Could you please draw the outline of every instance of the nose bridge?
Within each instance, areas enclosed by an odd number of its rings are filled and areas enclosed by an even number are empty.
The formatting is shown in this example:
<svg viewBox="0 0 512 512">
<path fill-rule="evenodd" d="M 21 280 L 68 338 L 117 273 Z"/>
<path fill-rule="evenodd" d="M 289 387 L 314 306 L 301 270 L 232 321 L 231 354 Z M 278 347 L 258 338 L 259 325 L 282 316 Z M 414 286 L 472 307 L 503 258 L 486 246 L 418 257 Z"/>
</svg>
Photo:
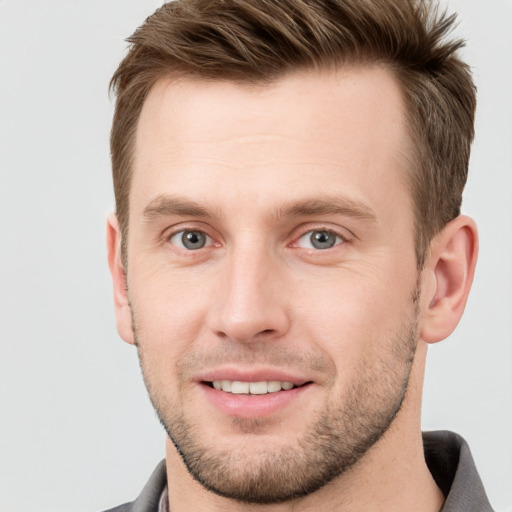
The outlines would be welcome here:
<svg viewBox="0 0 512 512">
<path fill-rule="evenodd" d="M 264 241 L 255 239 L 249 236 L 235 244 L 228 253 L 220 280 L 220 302 L 217 310 L 216 329 L 218 333 L 240 342 L 249 342 L 271 337 L 280 337 L 288 328 L 288 319 L 281 281 L 279 277 L 280 272 L 279 263 Z"/>
</svg>

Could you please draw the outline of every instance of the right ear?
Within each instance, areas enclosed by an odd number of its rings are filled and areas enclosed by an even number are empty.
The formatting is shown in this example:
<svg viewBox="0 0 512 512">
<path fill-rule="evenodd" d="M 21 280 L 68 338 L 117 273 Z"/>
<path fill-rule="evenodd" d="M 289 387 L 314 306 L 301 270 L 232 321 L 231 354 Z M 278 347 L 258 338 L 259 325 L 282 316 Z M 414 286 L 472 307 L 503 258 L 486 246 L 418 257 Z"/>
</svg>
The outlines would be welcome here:
<svg viewBox="0 0 512 512">
<path fill-rule="evenodd" d="M 132 326 L 132 320 L 129 302 L 126 275 L 122 260 L 121 249 L 122 238 L 118 220 L 116 214 L 110 214 L 107 219 L 107 243 L 108 261 L 113 283 L 115 314 L 118 333 L 123 340 L 130 344 L 135 344 L 135 338 Z"/>
</svg>

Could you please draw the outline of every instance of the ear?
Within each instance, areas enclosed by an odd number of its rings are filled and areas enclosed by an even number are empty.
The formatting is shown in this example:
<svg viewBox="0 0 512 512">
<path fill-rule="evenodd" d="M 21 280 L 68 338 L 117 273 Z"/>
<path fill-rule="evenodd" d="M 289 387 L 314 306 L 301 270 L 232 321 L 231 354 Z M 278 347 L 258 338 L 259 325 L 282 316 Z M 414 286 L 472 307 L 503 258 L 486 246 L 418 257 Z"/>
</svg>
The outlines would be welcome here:
<svg viewBox="0 0 512 512">
<path fill-rule="evenodd" d="M 133 331 L 131 314 L 128 297 L 126 274 L 122 261 L 121 252 L 121 233 L 118 220 L 115 214 L 111 214 L 107 219 L 107 243 L 108 261 L 113 283 L 115 313 L 118 333 L 123 340 L 128 343 L 134 344 L 135 340 Z"/>
<path fill-rule="evenodd" d="M 427 343 L 433 343 L 443 340 L 453 332 L 463 314 L 473 279 L 478 253 L 478 235 L 475 222 L 471 218 L 464 216 L 460 216 L 448 223 L 445 227 L 433 240 L 427 263 L 423 271 L 424 308 L 420 326 L 420 338 Z"/>
</svg>

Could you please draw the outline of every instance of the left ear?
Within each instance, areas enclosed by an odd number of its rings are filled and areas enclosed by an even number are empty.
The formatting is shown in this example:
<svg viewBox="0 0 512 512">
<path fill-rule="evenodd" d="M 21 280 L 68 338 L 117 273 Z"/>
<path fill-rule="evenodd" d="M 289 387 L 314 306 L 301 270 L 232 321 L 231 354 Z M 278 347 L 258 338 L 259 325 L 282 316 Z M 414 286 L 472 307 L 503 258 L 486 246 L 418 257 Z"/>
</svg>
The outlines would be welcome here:
<svg viewBox="0 0 512 512">
<path fill-rule="evenodd" d="M 478 253 L 478 235 L 475 222 L 467 216 L 459 216 L 445 226 L 445 227 L 432 241 L 429 255 L 423 273 L 424 308 L 420 326 L 420 338 L 427 343 L 433 343 L 443 340 L 453 332 L 463 314 L 473 279 Z"/>
</svg>

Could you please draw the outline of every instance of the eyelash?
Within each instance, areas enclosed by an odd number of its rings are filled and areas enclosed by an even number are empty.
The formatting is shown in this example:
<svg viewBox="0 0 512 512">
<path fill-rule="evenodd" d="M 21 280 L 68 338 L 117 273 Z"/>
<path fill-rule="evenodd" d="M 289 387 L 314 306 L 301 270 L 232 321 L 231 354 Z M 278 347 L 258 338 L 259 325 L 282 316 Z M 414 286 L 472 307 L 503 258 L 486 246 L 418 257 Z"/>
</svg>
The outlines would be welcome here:
<svg viewBox="0 0 512 512">
<path fill-rule="evenodd" d="M 311 243 L 310 242 L 311 247 L 304 247 L 302 248 L 317 251 L 325 251 L 331 249 L 340 245 L 347 242 L 347 238 L 343 236 L 337 232 L 330 229 L 321 228 L 317 229 L 311 229 L 303 233 L 300 237 L 296 239 L 295 245 L 299 246 L 299 242 L 304 239 L 308 239 Z M 313 236 L 315 233 L 320 234 L 325 234 L 329 236 L 333 236 L 336 237 L 331 246 L 321 248 L 313 246 Z M 317 240 L 320 244 L 325 243 L 320 240 Z"/>
<path fill-rule="evenodd" d="M 300 232 L 300 236 L 293 236 L 293 242 L 287 247 L 300 248 L 313 252 L 321 253 L 333 249 L 350 241 L 350 238 L 334 230 L 320 226 Z M 173 231 L 165 236 L 165 241 L 169 243 L 178 250 L 190 253 L 198 252 L 202 249 L 207 249 L 212 246 L 220 246 L 220 242 L 215 242 L 214 238 L 201 228 L 192 227 L 188 227 Z M 186 233 L 192 234 L 196 233 L 205 236 L 206 238 L 203 246 L 193 249 L 184 245 L 184 237 Z M 314 233 L 323 234 L 336 237 L 333 244 L 322 248 L 314 247 L 312 238 Z M 300 245 L 300 241 L 307 238 L 309 236 L 310 247 L 305 247 Z M 326 243 L 318 239 L 318 244 Z M 194 243 L 193 238 L 189 242 Z"/>
<path fill-rule="evenodd" d="M 213 238 L 206 232 L 202 229 L 194 228 L 187 228 L 174 231 L 166 236 L 166 240 L 172 245 L 180 250 L 188 252 L 193 252 L 212 246 Z M 206 237 L 205 244 L 204 246 L 192 249 L 185 247 L 183 239 L 186 233 L 191 234 L 200 234 Z M 182 238 L 181 239 L 181 247 L 175 242 L 172 241 L 178 237 Z"/>
</svg>

